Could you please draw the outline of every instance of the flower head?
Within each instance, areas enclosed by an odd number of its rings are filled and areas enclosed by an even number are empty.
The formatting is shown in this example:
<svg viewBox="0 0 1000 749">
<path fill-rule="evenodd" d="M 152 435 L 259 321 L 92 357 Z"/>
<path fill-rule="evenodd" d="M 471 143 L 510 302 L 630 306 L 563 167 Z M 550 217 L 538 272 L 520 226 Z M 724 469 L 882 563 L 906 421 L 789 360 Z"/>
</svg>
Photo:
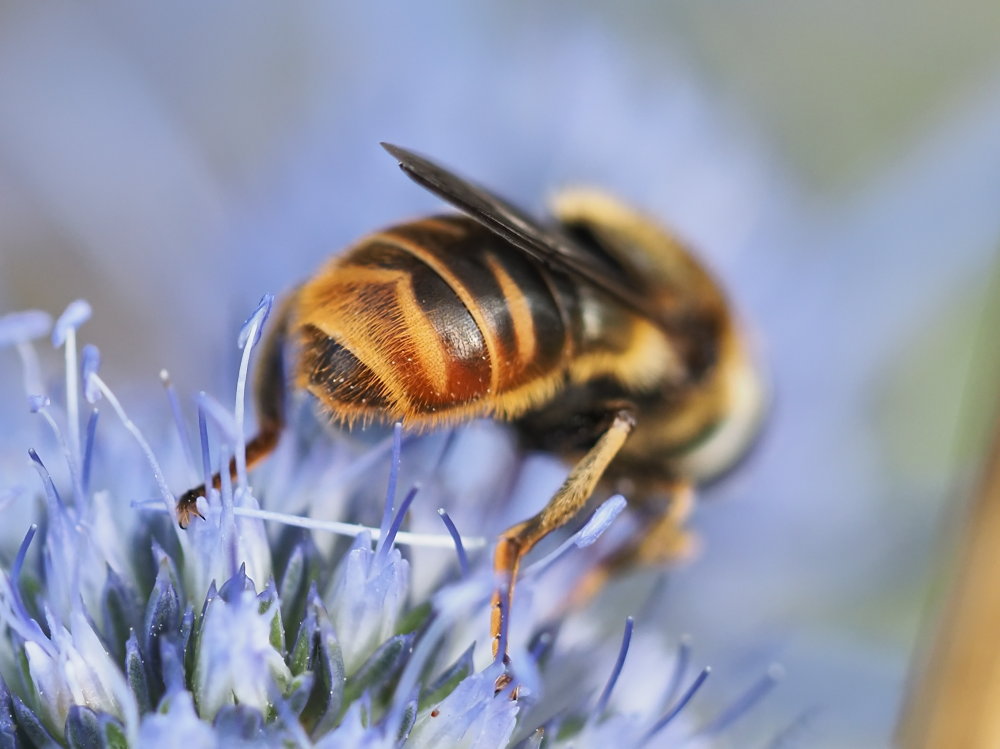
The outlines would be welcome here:
<svg viewBox="0 0 1000 749">
<path fill-rule="evenodd" d="M 228 596 L 212 596 L 206 603 L 199 632 L 200 640 L 196 645 L 194 676 L 194 689 L 200 714 L 213 719 L 224 705 L 237 704 L 261 711 L 265 711 L 272 699 L 273 686 L 282 692 L 291 681 L 291 673 L 282 656 L 283 636 L 276 598 L 260 601 L 250 588 L 233 590 Z"/>
<path fill-rule="evenodd" d="M 250 358 L 271 303 L 266 296 L 239 334 L 243 351 L 234 410 L 203 393 L 196 400 L 203 461 L 195 467 L 180 400 L 164 373 L 169 413 L 184 449 L 171 451 L 164 433 L 141 426 L 101 373 L 98 350 L 86 345 L 77 378 L 76 334 L 90 312 L 86 303 L 76 302 L 57 321 L 52 339 L 66 351 L 65 394 L 44 392 L 31 342 L 48 332 L 49 318 L 39 312 L 0 317 L 0 343 L 19 351 L 30 409 L 44 422 L 53 439 L 42 453 L 29 450 L 44 508 L 0 575 L 0 735 L 25 737 L 37 744 L 192 747 L 281 744 L 330 747 L 462 747 L 482 749 L 512 745 L 597 746 L 610 739 L 652 746 L 670 732 L 690 738 L 686 710 L 708 675 L 687 675 L 687 651 L 663 659 L 681 664 L 659 687 L 665 695 L 658 710 L 637 713 L 618 698 L 631 638 L 631 619 L 616 663 L 609 659 L 603 682 L 595 666 L 606 647 L 578 627 L 574 638 L 591 638 L 585 649 L 562 649 L 554 627 L 540 625 L 556 597 L 546 586 L 553 574 L 581 557 L 621 512 L 626 502 L 615 496 L 551 553 L 523 570 L 515 614 L 521 634 L 511 638 L 513 681 L 497 693 L 497 683 L 506 666 L 473 640 L 485 641 L 486 605 L 495 584 L 482 539 L 464 537 L 443 509 L 441 533 L 431 536 L 401 530 L 414 509 L 448 482 L 432 479 L 419 494 L 413 484 L 396 504 L 396 486 L 402 483 L 402 431 L 336 476 L 322 464 L 347 466 L 352 458 L 317 459 L 287 454 L 275 464 L 296 476 L 271 476 L 266 485 L 286 494 L 310 483 L 301 474 L 320 470 L 336 503 L 260 494 L 266 501 L 306 508 L 318 516 L 335 506 L 368 517 L 352 494 L 365 497 L 385 490 L 368 475 L 389 452 L 389 484 L 380 528 L 370 528 L 338 518 L 292 516 L 261 507 L 243 463 L 243 399 Z M 224 469 L 221 490 L 210 490 L 199 510 L 203 517 L 182 532 L 173 520 L 174 485 L 228 464 L 235 457 L 236 481 Z M 412 600 L 418 565 L 400 546 L 422 542 L 453 555 L 441 579 L 421 583 L 433 592 L 427 601 Z M 323 552 L 310 533 L 342 532 L 354 537 L 346 548 Z M 714 733 L 726 730 L 743 708 L 704 724 Z M 2 484 L 10 502 L 24 501 L 24 494 Z M 565 674 L 577 674 L 565 688 L 554 687 Z M 354 449 L 345 444 L 326 444 L 329 451 Z M 766 684 L 743 700 L 756 701 Z M 282 521 L 270 534 L 264 522 Z M 81 393 L 91 409 L 81 415 Z"/>
<path fill-rule="evenodd" d="M 58 731 L 65 724 L 72 706 L 82 706 L 120 718 L 125 714 L 125 703 L 132 703 L 133 699 L 126 689 L 122 673 L 105 649 L 99 638 L 80 610 L 72 615 L 69 627 L 54 625 L 49 643 L 31 639 L 23 644 L 31 682 L 38 691 L 38 708 L 43 720 Z"/>
<path fill-rule="evenodd" d="M 380 643 L 384 642 L 394 633 L 406 599 L 409 577 L 409 566 L 398 549 L 392 549 L 382 554 L 383 546 L 373 550 L 370 533 L 364 532 L 359 535 L 341 561 L 333 578 L 328 598 L 334 630 L 342 635 L 345 643 L 344 658 L 348 673 L 353 673 Z"/>
</svg>

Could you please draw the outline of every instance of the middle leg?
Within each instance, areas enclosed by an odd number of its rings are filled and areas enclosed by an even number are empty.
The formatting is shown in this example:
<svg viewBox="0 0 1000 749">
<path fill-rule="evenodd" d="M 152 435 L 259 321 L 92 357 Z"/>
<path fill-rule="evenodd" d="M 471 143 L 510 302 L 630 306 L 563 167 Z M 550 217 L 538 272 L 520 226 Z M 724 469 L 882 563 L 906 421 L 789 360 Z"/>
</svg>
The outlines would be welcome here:
<svg viewBox="0 0 1000 749">
<path fill-rule="evenodd" d="M 498 656 L 504 634 L 508 628 L 516 578 L 521 558 L 544 537 L 573 519 L 586 504 L 610 462 L 619 451 L 635 425 L 635 417 L 631 410 L 622 409 L 617 412 L 611 425 L 572 470 L 566 480 L 544 508 L 532 518 L 517 524 L 503 532 L 498 541 L 494 557 L 494 568 L 501 587 L 494 593 L 491 609 L 492 650 L 494 657 Z M 498 682 L 498 688 L 505 686 L 511 679 L 502 677 L 502 683 Z M 506 663 L 508 659 L 506 648 L 502 655 Z"/>
</svg>

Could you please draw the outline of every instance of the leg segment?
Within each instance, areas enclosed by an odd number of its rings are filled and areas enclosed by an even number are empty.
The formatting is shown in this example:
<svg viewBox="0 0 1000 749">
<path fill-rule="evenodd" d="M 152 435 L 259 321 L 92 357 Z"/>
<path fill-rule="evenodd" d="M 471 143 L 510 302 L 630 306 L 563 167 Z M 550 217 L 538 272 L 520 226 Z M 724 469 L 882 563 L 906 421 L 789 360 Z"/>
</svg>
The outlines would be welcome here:
<svg viewBox="0 0 1000 749">
<path fill-rule="evenodd" d="M 283 353 L 285 345 L 289 320 L 297 293 L 293 293 L 281 302 L 277 317 L 262 346 L 257 368 L 254 392 L 256 409 L 260 426 L 258 434 L 246 444 L 246 465 L 250 468 L 268 456 L 277 446 L 285 420 L 286 379 Z M 202 484 L 185 492 L 179 499 L 176 508 L 178 523 L 182 528 L 186 528 L 194 516 L 202 517 L 197 508 L 197 498 L 206 494 L 206 485 Z M 236 480 L 236 462 L 234 457 L 229 464 L 230 477 Z M 212 479 L 212 486 L 218 490 L 221 486 L 221 476 L 217 472 Z"/>
<path fill-rule="evenodd" d="M 494 557 L 494 568 L 502 587 L 494 594 L 491 610 L 491 624 L 492 646 L 494 657 L 498 655 L 501 643 L 508 626 L 515 582 L 521 558 L 539 541 L 551 532 L 561 527 L 574 518 L 586 504 L 598 482 L 634 427 L 635 419 L 631 410 L 619 410 L 612 424 L 591 449 L 576 465 L 558 491 L 537 515 L 506 530 L 499 538 Z M 507 652 L 502 656 L 507 660 Z"/>
</svg>

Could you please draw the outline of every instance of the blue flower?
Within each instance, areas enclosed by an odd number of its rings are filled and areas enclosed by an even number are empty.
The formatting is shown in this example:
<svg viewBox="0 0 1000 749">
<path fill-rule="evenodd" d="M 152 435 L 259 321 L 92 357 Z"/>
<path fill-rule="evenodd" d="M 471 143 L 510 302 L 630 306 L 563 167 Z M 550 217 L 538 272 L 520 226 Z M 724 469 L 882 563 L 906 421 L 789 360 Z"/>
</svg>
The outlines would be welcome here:
<svg viewBox="0 0 1000 749">
<path fill-rule="evenodd" d="M 220 597 L 212 597 L 205 606 L 196 647 L 193 686 L 200 714 L 207 719 L 214 718 L 223 706 L 237 703 L 263 712 L 267 709 L 273 696 L 272 686 L 283 692 L 293 678 L 280 650 L 283 643 L 278 635 L 272 643 L 272 634 L 281 631 L 278 606 L 271 605 L 261 611 L 261 606 L 252 591 L 240 590 L 228 601 Z"/>
<path fill-rule="evenodd" d="M 398 549 L 389 549 L 383 545 L 373 550 L 370 534 L 363 531 L 355 540 L 350 549 L 342 558 L 332 581 L 327 601 L 332 617 L 333 628 L 342 636 L 344 661 L 348 674 L 353 673 L 375 649 L 393 635 L 406 600 L 409 578 L 409 566 Z"/>
<path fill-rule="evenodd" d="M 272 301 L 266 296 L 239 334 L 243 353 L 233 410 L 203 393 L 196 398 L 202 459 L 196 467 L 181 406 L 166 374 L 162 376 L 183 449 L 173 449 L 162 431 L 142 429 L 101 373 L 98 350 L 86 345 L 78 362 L 77 333 L 91 308 L 77 301 L 54 324 L 52 341 L 63 348 L 65 393 L 48 393 L 32 345 L 53 326 L 46 314 L 32 311 L 0 318 L 0 346 L 18 350 L 28 404 L 52 436 L 41 454 L 25 445 L 40 483 L 42 509 L 0 576 L 0 739 L 30 743 L 119 747 L 311 746 L 328 747 L 463 747 L 548 746 L 655 745 L 724 730 L 739 713 L 722 715 L 699 734 L 685 707 L 697 694 L 708 672 L 691 679 L 687 652 L 644 646 L 645 676 L 654 657 L 662 664 L 660 683 L 640 690 L 662 696 L 641 710 L 627 662 L 632 623 L 614 662 L 600 636 L 571 620 L 559 636 L 542 624 L 565 581 L 556 572 L 585 572 L 585 551 L 613 523 L 626 504 L 620 496 L 603 503 L 581 529 L 522 572 L 511 640 L 515 683 L 497 693 L 496 683 L 506 667 L 487 652 L 486 605 L 495 584 L 482 539 L 461 535 L 446 511 L 438 534 L 404 532 L 401 526 L 425 495 L 441 499 L 443 482 L 411 487 L 396 505 L 403 435 L 397 426 L 388 452 L 379 444 L 350 469 L 330 477 L 309 450 L 349 451 L 343 443 L 323 445 L 275 460 L 267 483 L 288 506 L 308 508 L 315 518 L 262 509 L 245 471 L 243 401 L 250 359 Z M 204 517 L 182 532 L 173 519 L 174 487 L 233 458 L 238 478 L 210 491 L 199 509 Z M 421 580 L 430 598 L 414 601 L 414 576 L 423 572 L 419 559 L 401 551 L 402 544 L 452 548 L 454 555 L 437 581 Z M 367 475 L 389 453 L 389 484 L 380 528 L 347 522 L 366 515 L 361 499 L 384 490 Z M 329 502 L 285 496 L 320 479 L 333 481 Z M 349 548 L 325 554 L 308 532 L 352 535 Z M 27 500 L 0 476 L 0 490 L 13 502 Z M 334 505 L 352 517 L 324 520 Z M 744 702 L 755 702 L 766 689 L 759 686 Z M 65 470 L 50 472 L 48 462 L 65 464 Z M 335 455 L 335 466 L 351 462 Z"/>
</svg>

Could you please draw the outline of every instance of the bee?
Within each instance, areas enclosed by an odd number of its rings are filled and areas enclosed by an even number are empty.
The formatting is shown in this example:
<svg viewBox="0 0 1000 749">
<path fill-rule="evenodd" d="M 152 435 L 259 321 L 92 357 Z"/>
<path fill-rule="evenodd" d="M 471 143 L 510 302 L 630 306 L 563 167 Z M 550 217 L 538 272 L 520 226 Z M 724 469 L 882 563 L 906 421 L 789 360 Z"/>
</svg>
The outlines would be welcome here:
<svg viewBox="0 0 1000 749">
<path fill-rule="evenodd" d="M 553 203 L 554 221 L 545 225 L 501 198 L 424 157 L 394 145 L 382 144 L 408 177 L 460 210 L 396 225 L 366 236 L 286 297 L 262 349 L 255 388 L 260 433 L 247 444 L 247 465 L 253 465 L 274 450 L 284 425 L 285 352 L 294 351 L 294 385 L 313 394 L 334 421 L 347 425 L 402 421 L 408 429 L 427 430 L 486 416 L 513 423 L 526 448 L 550 451 L 575 463 L 566 481 L 538 514 L 506 530 L 498 539 L 493 563 L 505 585 L 494 596 L 491 619 L 494 655 L 502 639 L 520 560 L 538 541 L 579 515 L 599 483 L 627 488 L 631 502 L 643 516 L 642 532 L 603 564 L 594 581 L 624 565 L 665 563 L 682 553 L 688 539 L 682 527 L 695 485 L 721 474 L 744 453 L 757 430 L 764 398 L 743 334 L 717 281 L 671 233 L 606 194 L 578 190 L 561 193 Z M 179 522 L 186 527 L 205 486 L 185 492 L 178 504 Z"/>
</svg>

